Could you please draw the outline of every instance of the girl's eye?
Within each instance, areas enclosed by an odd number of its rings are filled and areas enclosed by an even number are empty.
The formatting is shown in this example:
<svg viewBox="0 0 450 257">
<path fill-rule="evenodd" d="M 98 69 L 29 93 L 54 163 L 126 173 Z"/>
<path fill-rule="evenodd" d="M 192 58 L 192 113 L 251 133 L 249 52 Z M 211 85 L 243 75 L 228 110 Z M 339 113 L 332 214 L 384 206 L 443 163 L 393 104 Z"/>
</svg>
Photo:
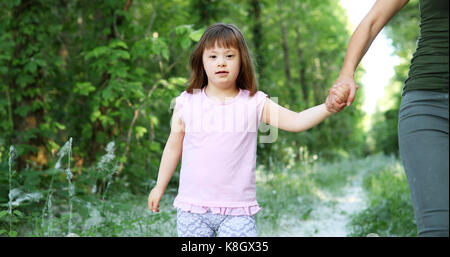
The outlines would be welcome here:
<svg viewBox="0 0 450 257">
<path fill-rule="evenodd" d="M 209 57 L 213 59 L 217 57 L 215 55 L 212 55 Z"/>
<path fill-rule="evenodd" d="M 231 58 L 235 55 L 227 55 L 227 58 Z"/>
</svg>

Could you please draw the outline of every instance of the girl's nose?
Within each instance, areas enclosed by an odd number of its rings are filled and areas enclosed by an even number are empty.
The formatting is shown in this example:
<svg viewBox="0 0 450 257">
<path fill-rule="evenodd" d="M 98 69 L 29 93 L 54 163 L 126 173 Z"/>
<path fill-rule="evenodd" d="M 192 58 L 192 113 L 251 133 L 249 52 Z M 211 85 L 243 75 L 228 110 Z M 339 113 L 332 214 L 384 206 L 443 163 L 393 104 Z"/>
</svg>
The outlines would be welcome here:
<svg viewBox="0 0 450 257">
<path fill-rule="evenodd" d="M 218 62 L 218 66 L 221 67 L 225 67 L 226 66 L 226 62 L 225 58 L 219 58 Z"/>
</svg>

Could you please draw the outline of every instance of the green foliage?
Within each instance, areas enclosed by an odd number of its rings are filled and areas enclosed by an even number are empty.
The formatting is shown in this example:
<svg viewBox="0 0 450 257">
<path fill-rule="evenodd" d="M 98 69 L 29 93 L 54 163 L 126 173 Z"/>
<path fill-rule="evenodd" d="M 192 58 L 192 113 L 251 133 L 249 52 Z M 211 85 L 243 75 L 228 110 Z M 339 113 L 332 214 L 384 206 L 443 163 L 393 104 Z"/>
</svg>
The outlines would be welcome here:
<svg viewBox="0 0 450 257">
<path fill-rule="evenodd" d="M 25 201 L 17 208 L 24 216 L 15 216 L 13 226 L 22 218 L 28 224 L 32 224 L 33 235 L 62 235 L 69 230 L 68 223 L 92 218 L 96 204 L 107 207 L 96 209 L 102 219 L 87 229 L 86 235 L 93 235 L 102 230 L 101 221 L 109 224 L 101 234 L 118 235 L 120 226 L 133 226 L 125 223 L 120 225 L 109 216 L 113 209 L 109 209 L 104 199 L 125 191 L 134 194 L 147 194 L 156 179 L 161 157 L 170 129 L 170 119 L 173 107 L 173 99 L 186 89 L 189 76 L 189 56 L 207 26 L 215 22 L 235 23 L 244 33 L 256 66 L 259 89 L 279 99 L 278 103 L 298 112 L 323 102 L 342 65 L 349 35 L 344 11 L 337 1 L 236 1 L 171 1 L 127 1 L 123 0 L 97 1 L 87 4 L 81 1 L 33 1 L 18 0 L 0 2 L 0 116 L 0 170 L 8 170 L 8 146 L 15 145 L 18 154 L 17 167 L 18 173 L 12 188 L 19 188 L 25 193 L 41 193 L 44 197 L 37 202 Z M 365 154 L 365 137 L 360 126 L 363 115 L 361 108 L 363 97 L 360 92 L 355 103 L 344 111 L 331 117 L 315 128 L 299 134 L 280 131 L 275 143 L 258 145 L 258 163 L 267 166 L 267 174 L 276 163 L 307 162 L 318 158 L 324 161 Z M 75 188 L 72 204 L 79 211 L 71 218 L 67 198 L 67 181 L 64 173 L 54 166 L 59 162 L 68 163 L 73 175 L 71 182 Z M 115 173 L 107 178 L 96 165 L 104 154 L 104 150 L 111 141 L 115 143 L 115 160 L 107 170 Z M 0 172 L 0 205 L 9 202 L 8 175 Z M 70 163 L 67 156 L 59 160 L 57 154 L 69 138 L 74 138 Z M 162 215 L 146 220 L 135 219 L 145 226 L 155 222 L 156 217 L 163 223 L 170 219 Z M 169 186 L 169 190 L 178 187 L 178 168 Z M 6 217 L 15 212 L 8 212 L 0 220 L 3 229 Z M 294 190 L 284 196 L 291 197 L 299 192 Z M 307 207 L 302 213 L 305 218 L 309 215 Z M 74 227 L 75 234 L 84 228 Z M 260 10 L 260 16 L 256 17 L 255 8 Z M 291 188 L 303 185 L 292 183 Z M 19 235 L 26 234 L 17 229 Z"/>
<path fill-rule="evenodd" d="M 145 192 L 152 180 L 156 179 L 159 162 L 169 130 L 172 100 L 186 88 L 189 75 L 189 55 L 207 26 L 215 22 L 234 23 L 243 31 L 255 60 L 272 60 L 258 63 L 259 89 L 279 99 L 279 103 L 297 111 L 322 103 L 341 66 L 349 34 L 342 8 L 336 1 L 266 1 L 214 1 L 207 5 L 202 1 L 127 1 L 123 0 L 97 1 L 88 6 L 76 1 L 65 3 L 45 0 L 29 6 L 26 1 L 2 1 L 0 13 L 0 92 L 0 162 L 5 162 L 6 146 L 15 145 L 19 154 L 18 166 L 21 171 L 28 166 L 42 171 L 51 167 L 53 153 L 70 137 L 74 138 L 73 156 L 79 172 L 85 172 L 101 156 L 101 151 L 109 141 L 116 141 L 117 156 L 120 166 L 118 173 L 128 183 L 135 185 L 133 192 Z M 363 115 L 358 101 L 350 108 L 309 131 L 299 134 L 281 132 L 276 142 L 269 145 L 259 144 L 259 162 L 268 165 L 270 161 L 283 161 L 288 148 L 300 159 L 300 146 L 311 155 L 327 158 L 339 157 L 338 152 L 362 153 L 365 138 L 358 126 Z M 285 23 L 289 67 L 284 65 L 280 23 Z M 254 6 L 259 6 L 263 19 L 254 17 Z M 291 72 L 291 79 L 286 78 L 286 68 Z M 254 31 L 259 23 L 260 33 Z"/>
<path fill-rule="evenodd" d="M 273 236 L 297 226 L 300 230 L 303 225 L 302 221 L 309 220 L 312 211 L 317 209 L 319 205 L 334 205 L 326 199 L 329 195 L 336 196 L 342 195 L 344 189 L 352 183 L 357 176 L 365 170 L 367 163 L 372 163 L 372 159 L 367 160 L 356 158 L 343 158 L 332 162 L 328 162 L 323 159 L 312 160 L 311 162 L 301 164 L 293 162 L 291 166 L 284 163 L 280 163 L 273 165 L 269 172 L 266 167 L 260 166 L 257 171 L 257 195 L 258 201 L 262 209 L 256 216 L 257 225 L 262 236 Z"/>
<path fill-rule="evenodd" d="M 375 139 L 374 147 L 377 151 L 381 151 L 385 154 L 399 154 L 398 141 L 398 135 L 397 131 L 398 125 L 398 109 L 391 109 L 382 113 L 378 112 L 374 114 L 374 124 L 371 129 Z"/>
<path fill-rule="evenodd" d="M 353 230 L 350 236 L 365 236 L 371 233 L 375 233 L 381 236 L 417 236 L 417 226 L 416 228 L 414 213 L 411 201 L 408 183 L 403 169 L 400 163 L 397 162 L 384 168 L 370 171 L 365 174 L 363 182 L 364 189 L 368 192 L 369 204 L 367 208 L 353 217 L 351 224 Z"/>
<path fill-rule="evenodd" d="M 385 96 L 382 103 L 379 104 L 384 108 L 379 108 L 374 115 L 374 123 L 371 129 L 370 133 L 374 142 L 374 152 L 382 152 L 386 154 L 394 154 L 398 155 L 398 134 L 397 130 L 398 122 L 398 114 L 400 109 L 402 88 L 407 77 L 412 56 L 416 48 L 416 44 L 419 34 L 420 13 L 418 0 L 412 0 L 398 13 L 390 20 L 386 27 L 386 33 L 391 40 L 394 48 L 394 53 L 400 57 L 400 64 L 395 67 L 395 74 L 390 83 L 386 88 Z"/>
<path fill-rule="evenodd" d="M 32 170 L 23 170 L 10 180 L 14 188 L 25 188 L 31 192 L 36 192 L 46 197 L 35 197 L 34 201 L 14 200 L 18 204 L 10 214 L 7 210 L 0 212 L 0 225 L 2 234 L 10 236 L 69 236 L 68 231 L 80 236 L 176 236 L 176 211 L 172 206 L 176 191 L 176 187 L 169 187 L 160 203 L 161 212 L 157 214 L 148 212 L 146 204 L 147 195 L 138 195 L 132 194 L 126 181 L 115 176 L 117 169 L 117 162 L 114 152 L 114 145 L 111 141 L 93 167 L 72 174 L 73 192 L 68 201 L 67 172 L 70 168 L 70 146 L 67 142 L 58 152 L 58 160 L 54 160 L 55 168 L 40 171 Z M 358 175 L 365 172 L 364 187 L 372 194 L 369 198 L 371 207 L 366 210 L 353 221 L 352 225 L 355 232 L 350 235 L 361 235 L 369 231 L 388 236 L 409 235 L 405 228 L 414 229 L 411 224 L 412 209 L 407 196 L 409 192 L 401 169 L 394 158 L 376 156 L 367 159 L 350 158 L 330 163 L 320 159 L 313 159 L 308 163 L 288 162 L 291 164 L 280 163 L 273 165 L 269 173 L 266 167 L 260 166 L 256 172 L 258 203 L 264 208 L 256 217 L 259 234 L 263 236 L 276 236 L 283 233 L 290 228 L 302 227 L 302 221 L 310 220 L 313 211 L 320 205 L 334 203 L 324 203 L 329 196 L 339 196 L 346 187 L 352 183 Z M 15 229 L 6 229 L 10 216 Z M 105 181 L 106 187 L 102 189 L 98 183 L 99 179 Z M 364 227 L 362 233 L 360 227 L 372 224 L 369 228 Z M 368 210 L 378 212 L 367 214 Z M 386 228 L 386 224 L 393 224 Z"/>
</svg>

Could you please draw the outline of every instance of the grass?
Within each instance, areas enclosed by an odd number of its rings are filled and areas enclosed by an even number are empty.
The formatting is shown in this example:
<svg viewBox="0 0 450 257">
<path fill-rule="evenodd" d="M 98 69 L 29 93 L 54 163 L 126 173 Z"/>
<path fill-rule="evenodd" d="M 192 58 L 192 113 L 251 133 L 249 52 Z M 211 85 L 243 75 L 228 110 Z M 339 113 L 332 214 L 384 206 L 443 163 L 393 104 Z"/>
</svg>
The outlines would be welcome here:
<svg viewBox="0 0 450 257">
<path fill-rule="evenodd" d="M 290 170 L 286 170 L 281 166 L 274 168 L 269 172 L 262 168 L 257 170 L 257 186 L 259 203 L 264 208 L 256 217 L 260 236 L 276 236 L 285 230 L 294 227 L 301 229 L 303 225 L 302 221 L 308 220 L 312 211 L 317 208 L 318 204 L 322 204 L 327 195 L 338 196 L 356 179 L 361 179 L 367 200 L 366 207 L 362 211 L 350 216 L 350 221 L 347 225 L 349 232 L 347 236 L 366 236 L 372 232 L 380 236 L 416 236 L 416 226 L 407 181 L 400 161 L 392 156 L 374 155 L 366 158 L 356 159 L 346 159 L 332 163 L 326 163 L 316 162 L 312 164 L 295 166 Z M 330 201 L 329 205 L 336 204 Z"/>
<path fill-rule="evenodd" d="M 351 223 L 352 229 L 350 236 L 364 236 L 370 233 L 375 233 L 381 236 L 417 236 L 417 231 L 413 209 L 411 202 L 409 187 L 402 165 L 397 159 L 384 157 L 388 162 L 380 168 L 369 170 L 364 174 L 363 187 L 367 191 L 369 206 L 361 212 L 354 216 Z"/>
<path fill-rule="evenodd" d="M 259 166 L 256 172 L 257 194 L 258 202 L 263 209 L 255 216 L 259 236 L 277 236 L 283 234 L 284 230 L 303 226 L 302 222 L 310 219 L 312 211 L 329 196 L 338 196 L 343 194 L 345 188 L 361 177 L 363 186 L 368 195 L 367 209 L 351 217 L 349 236 L 364 236 L 370 233 L 376 233 L 382 236 L 415 236 L 415 228 L 412 209 L 410 202 L 408 186 L 402 169 L 397 158 L 378 155 L 361 159 L 351 158 L 331 163 L 324 163 L 319 160 L 305 164 L 298 163 L 291 167 L 281 164 L 276 164 L 269 170 L 263 166 Z M 116 170 L 118 163 L 114 162 L 113 145 L 110 145 L 102 161 L 83 176 L 79 174 L 76 180 L 67 180 L 68 169 L 61 168 L 63 162 L 70 168 L 70 160 L 64 162 L 61 155 L 55 168 L 47 171 L 48 188 L 40 191 L 44 197 L 30 201 L 23 201 L 12 209 L 10 201 L 1 205 L 7 208 L 0 220 L 0 226 L 4 231 L 3 236 L 61 236 L 116 237 L 132 236 L 145 237 L 169 237 L 176 236 L 176 210 L 171 206 L 178 189 L 169 186 L 160 203 L 160 213 L 151 213 L 147 208 L 147 195 L 134 195 L 117 180 L 112 180 L 112 175 Z M 100 193 L 96 187 L 95 179 L 103 179 L 105 190 Z M 30 175 L 30 181 L 37 180 Z M 31 184 L 25 181 L 25 185 Z"/>
<path fill-rule="evenodd" d="M 173 193 L 171 194 L 162 201 L 161 206 L 164 206 L 159 214 L 150 213 L 146 208 L 146 196 L 138 196 L 127 193 L 120 193 L 108 200 L 105 205 L 106 207 L 102 208 L 103 203 L 97 200 L 77 199 L 73 201 L 73 206 L 77 211 L 70 217 L 68 209 L 70 207 L 61 204 L 56 210 L 57 213 L 52 221 L 52 236 L 108 237 L 169 237 L 176 236 L 176 212 L 170 206 L 173 199 Z M 41 223 L 41 219 L 36 212 L 27 216 L 18 231 L 19 235 L 27 237 L 46 236 L 47 230 L 46 223 Z M 69 224 L 71 227 L 71 234 L 67 233 Z M 72 223 L 68 223 L 71 217 Z"/>
<path fill-rule="evenodd" d="M 16 182 L 12 189 L 14 170 L 13 159 L 15 151 L 12 152 L 9 164 L 9 202 L 1 205 L 9 208 L 0 212 L 0 232 L 9 236 L 24 236 L 28 237 L 41 236 L 147 236 L 175 236 L 175 210 L 169 207 L 169 201 L 173 201 L 175 194 L 174 189 L 169 188 L 165 198 L 161 201 L 161 206 L 166 206 L 163 211 L 157 214 L 150 213 L 147 209 L 147 196 L 131 194 L 120 185 L 120 180 L 117 180 L 114 187 L 113 175 L 117 172 L 118 165 L 114 155 L 114 143 L 109 143 L 106 148 L 106 153 L 97 164 L 74 180 L 74 175 L 71 170 L 71 156 L 72 138 L 58 151 L 58 159 L 54 168 L 41 172 L 43 177 L 50 177 L 49 182 L 42 190 L 39 183 L 33 184 L 28 181 L 35 181 L 37 172 L 25 170 L 20 173 L 23 178 L 22 183 Z M 100 188 L 96 188 L 99 180 L 102 182 Z M 32 194 L 24 192 L 34 191 Z M 23 209 L 23 214 L 18 209 Z M 30 197 L 36 195 L 40 197 Z"/>
<path fill-rule="evenodd" d="M 286 170 L 283 165 L 273 168 L 270 172 L 261 167 L 257 170 L 257 192 L 258 200 L 263 209 L 256 217 L 257 224 L 260 236 L 276 236 L 293 227 L 302 227 L 302 222 L 309 219 L 311 213 L 326 195 L 338 195 L 342 193 L 342 189 L 350 183 L 358 173 L 358 169 L 354 167 L 357 160 L 343 160 L 343 161 L 332 163 L 323 163 L 317 162 L 295 166 L 289 170 Z"/>
</svg>

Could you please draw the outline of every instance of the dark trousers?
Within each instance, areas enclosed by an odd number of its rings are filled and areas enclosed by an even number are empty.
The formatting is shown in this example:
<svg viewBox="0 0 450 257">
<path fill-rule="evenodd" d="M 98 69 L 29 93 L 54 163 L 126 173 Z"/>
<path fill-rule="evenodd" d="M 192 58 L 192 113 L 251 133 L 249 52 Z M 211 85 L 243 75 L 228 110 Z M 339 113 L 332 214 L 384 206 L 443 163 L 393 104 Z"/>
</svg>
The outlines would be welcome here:
<svg viewBox="0 0 450 257">
<path fill-rule="evenodd" d="M 406 92 L 403 96 L 399 114 L 398 134 L 400 153 L 408 181 L 418 229 L 418 236 L 449 236 L 449 104 L 448 93 L 415 90 Z"/>
</svg>

